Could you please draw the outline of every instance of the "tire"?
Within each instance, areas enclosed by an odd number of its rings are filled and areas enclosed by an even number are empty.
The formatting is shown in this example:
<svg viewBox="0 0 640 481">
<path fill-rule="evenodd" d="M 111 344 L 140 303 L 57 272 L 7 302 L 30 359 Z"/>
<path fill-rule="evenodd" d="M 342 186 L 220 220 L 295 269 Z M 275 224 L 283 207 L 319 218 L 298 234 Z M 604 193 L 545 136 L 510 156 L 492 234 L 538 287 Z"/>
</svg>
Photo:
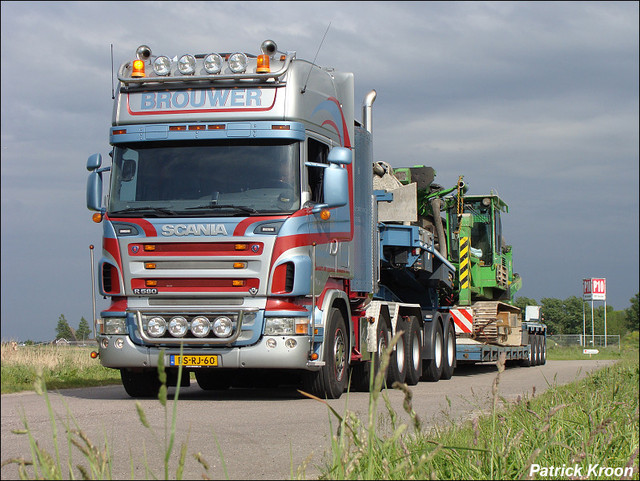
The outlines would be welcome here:
<svg viewBox="0 0 640 481">
<path fill-rule="evenodd" d="M 540 336 L 541 346 L 541 360 L 540 364 L 545 366 L 546 362 L 546 348 L 547 350 L 546 343 L 546 338 L 545 334 Z"/>
<path fill-rule="evenodd" d="M 197 383 L 202 390 L 227 390 L 231 385 L 231 372 L 215 369 L 201 368 L 194 371 Z"/>
<path fill-rule="evenodd" d="M 350 350 L 345 321 L 342 312 L 333 306 L 330 312 L 326 330 L 326 337 L 324 343 L 323 359 L 325 363 L 319 370 L 306 372 L 303 378 L 304 389 L 318 397 L 333 399 L 339 398 L 345 390 L 348 380 Z"/>
<path fill-rule="evenodd" d="M 371 366 L 374 368 L 373 379 L 374 384 L 380 368 L 382 355 L 382 354 L 389 344 L 390 336 L 389 328 L 386 322 L 386 317 L 382 314 L 378 320 L 377 333 L 377 342 L 376 340 L 377 349 L 373 357 Z M 388 376 L 389 370 L 384 376 L 382 388 L 388 383 Z"/>
<path fill-rule="evenodd" d="M 411 386 L 416 385 L 420 380 L 422 373 L 422 353 L 421 330 L 419 321 L 417 317 L 411 316 L 409 319 L 409 326 L 405 334 L 406 371 L 406 375 L 405 382 Z"/>
<path fill-rule="evenodd" d="M 157 370 L 153 369 L 136 372 L 126 368 L 122 368 L 120 371 L 123 386 L 128 395 L 133 398 L 152 398 L 157 396 L 160 388 L 161 384 L 158 378 Z"/>
<path fill-rule="evenodd" d="M 441 379 L 446 380 L 450 380 L 454 372 L 456 361 L 456 341 L 455 330 L 452 322 L 448 322 L 448 325 L 444 339 L 443 363 L 442 370 Z"/>
<path fill-rule="evenodd" d="M 431 322 L 437 322 L 433 351 L 433 359 L 427 360 L 423 365 L 422 380 L 430 382 L 436 382 L 441 378 L 443 363 L 443 331 L 438 317 Z"/>
<path fill-rule="evenodd" d="M 409 328 L 409 324 L 404 318 L 399 318 L 396 325 L 396 333 L 403 330 L 403 335 L 399 337 L 394 350 L 391 354 L 389 364 L 387 375 L 387 382 L 388 388 L 392 386 L 394 382 L 404 383 L 406 378 L 407 368 L 407 349 L 405 341 L 405 334 Z"/>
<path fill-rule="evenodd" d="M 536 366 L 540 364 L 540 351 L 539 336 L 536 334 L 533 335 L 534 356 L 534 361 L 533 365 Z"/>
</svg>

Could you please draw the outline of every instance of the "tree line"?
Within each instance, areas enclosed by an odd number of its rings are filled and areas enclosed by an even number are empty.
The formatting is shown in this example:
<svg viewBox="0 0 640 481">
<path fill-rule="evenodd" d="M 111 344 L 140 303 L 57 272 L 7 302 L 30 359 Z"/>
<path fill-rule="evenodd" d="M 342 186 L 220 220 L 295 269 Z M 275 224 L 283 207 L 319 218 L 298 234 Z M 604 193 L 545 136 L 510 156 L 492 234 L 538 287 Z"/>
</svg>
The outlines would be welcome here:
<svg viewBox="0 0 640 481">
<path fill-rule="evenodd" d="M 522 310 L 524 315 L 525 307 L 529 305 L 542 305 L 543 322 L 547 325 L 549 334 L 583 334 L 583 314 L 586 321 L 587 334 L 591 335 L 591 302 L 585 301 L 580 297 L 572 296 L 564 300 L 555 298 L 542 298 L 539 303 L 534 299 L 523 297 L 516 298 L 514 304 Z M 634 297 L 630 299 L 630 305 L 627 309 L 617 311 L 611 306 L 606 306 L 607 335 L 623 335 L 631 331 L 639 330 L 639 317 L 638 304 L 639 296 L 637 292 Z M 593 309 L 594 331 L 596 335 L 604 334 L 604 306 L 601 304 Z"/>
<path fill-rule="evenodd" d="M 56 329 L 56 340 L 61 339 L 65 339 L 68 341 L 84 341 L 92 338 L 93 331 L 84 317 L 82 317 L 76 330 L 71 327 L 63 314 L 62 313 L 59 317 Z"/>
</svg>

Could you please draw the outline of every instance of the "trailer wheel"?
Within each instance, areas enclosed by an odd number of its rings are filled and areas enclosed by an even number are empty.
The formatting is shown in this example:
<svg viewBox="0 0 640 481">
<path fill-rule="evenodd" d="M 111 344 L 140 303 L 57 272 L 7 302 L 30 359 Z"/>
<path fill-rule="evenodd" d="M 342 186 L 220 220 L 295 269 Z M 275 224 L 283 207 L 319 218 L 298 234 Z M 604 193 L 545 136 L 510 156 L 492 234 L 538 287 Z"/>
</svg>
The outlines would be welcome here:
<svg viewBox="0 0 640 481">
<path fill-rule="evenodd" d="M 433 347 L 433 359 L 429 360 L 425 363 L 423 363 L 423 367 L 422 380 L 432 382 L 436 382 L 441 378 L 443 361 L 443 332 L 442 327 L 438 321 L 435 318 L 433 322 L 437 322 L 435 337 L 435 344 Z"/>
<path fill-rule="evenodd" d="M 142 371 L 133 371 L 123 367 L 120 371 L 122 383 L 125 390 L 130 397 L 137 398 L 146 398 L 157 397 L 161 384 L 158 378 L 158 374 L 156 369 L 150 369 Z"/>
<path fill-rule="evenodd" d="M 546 338 L 545 334 L 540 336 L 541 346 L 541 365 L 545 365 L 546 363 L 546 348 L 547 350 L 546 343 Z"/>
<path fill-rule="evenodd" d="M 402 331 L 403 331 L 403 335 L 399 337 L 394 350 L 391 354 L 388 368 L 387 381 L 389 387 L 395 382 L 404 383 L 406 378 L 407 370 L 407 347 L 405 334 L 409 327 L 409 323 L 402 318 L 399 318 L 396 325 L 396 333 Z"/>
<path fill-rule="evenodd" d="M 349 356 L 349 347 L 345 321 L 342 313 L 339 309 L 334 307 L 330 312 L 324 345 L 324 365 L 317 371 L 306 372 L 303 378 L 304 389 L 317 396 L 332 399 L 338 399 L 345 390 L 348 380 Z"/>
<path fill-rule="evenodd" d="M 194 370 L 197 383 L 202 390 L 227 390 L 231 385 L 231 372 L 217 369 L 209 369 L 202 368 Z"/>
<path fill-rule="evenodd" d="M 446 380 L 451 379 L 454 371 L 456 359 L 456 342 L 455 331 L 452 323 L 450 321 L 446 330 L 446 335 L 444 339 L 444 344 L 443 363 L 441 379 Z"/>
<path fill-rule="evenodd" d="M 405 332 L 406 372 L 406 383 L 411 386 L 416 385 L 419 381 L 422 374 L 422 352 L 421 331 L 418 318 L 414 316 L 409 316 L 409 326 Z"/>
</svg>

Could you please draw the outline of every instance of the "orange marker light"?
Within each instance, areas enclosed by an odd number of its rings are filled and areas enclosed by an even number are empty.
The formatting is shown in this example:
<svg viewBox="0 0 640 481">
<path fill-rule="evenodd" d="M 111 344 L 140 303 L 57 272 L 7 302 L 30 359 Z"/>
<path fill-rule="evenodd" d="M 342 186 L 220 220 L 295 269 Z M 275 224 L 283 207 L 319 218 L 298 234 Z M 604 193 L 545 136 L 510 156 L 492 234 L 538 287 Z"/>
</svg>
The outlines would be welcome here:
<svg viewBox="0 0 640 481">
<path fill-rule="evenodd" d="M 329 210 L 325 209 L 323 209 L 320 213 L 320 218 L 323 220 L 329 220 L 331 216 L 331 212 Z"/>
<path fill-rule="evenodd" d="M 232 286 L 235 287 L 240 287 L 244 286 L 245 283 L 244 280 L 232 280 Z"/>
<path fill-rule="evenodd" d="M 236 269 L 244 269 L 246 266 L 246 264 L 242 262 L 236 262 L 233 264 L 233 268 Z"/>
<path fill-rule="evenodd" d="M 156 269 L 156 265 L 155 263 L 147 262 L 149 263 L 145 263 L 145 268 L 148 269 Z"/>
<path fill-rule="evenodd" d="M 259 73 L 269 73 L 270 71 L 270 65 L 269 56 L 265 54 L 264 54 L 257 56 L 257 67 L 256 72 Z"/>
<path fill-rule="evenodd" d="M 97 357 L 99 356 L 98 352 L 93 351 L 90 353 L 90 357 L 93 359 L 99 358 Z"/>
<path fill-rule="evenodd" d="M 145 283 L 146 286 L 149 287 L 153 287 L 157 286 L 157 280 L 146 280 Z"/>
<path fill-rule="evenodd" d="M 247 250 L 248 248 L 247 244 L 235 244 L 234 249 L 237 250 Z"/>
<path fill-rule="evenodd" d="M 143 61 L 138 59 L 133 61 L 132 71 L 131 76 L 135 78 L 144 77 L 146 76 L 145 72 L 144 63 Z"/>
<path fill-rule="evenodd" d="M 154 245 L 144 245 L 144 251 L 155 251 L 156 246 Z"/>
<path fill-rule="evenodd" d="M 101 213 L 94 213 L 92 216 L 92 220 L 96 223 L 100 223 L 103 219 L 103 217 Z"/>
</svg>

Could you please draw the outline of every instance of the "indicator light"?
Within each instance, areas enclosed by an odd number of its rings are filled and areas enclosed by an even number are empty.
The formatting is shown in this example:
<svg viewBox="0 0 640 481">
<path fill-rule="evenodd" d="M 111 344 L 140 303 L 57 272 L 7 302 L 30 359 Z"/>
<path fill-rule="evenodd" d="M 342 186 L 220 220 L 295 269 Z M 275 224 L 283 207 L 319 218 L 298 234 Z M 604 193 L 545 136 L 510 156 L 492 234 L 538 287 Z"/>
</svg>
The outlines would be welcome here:
<svg viewBox="0 0 640 481">
<path fill-rule="evenodd" d="M 234 249 L 239 251 L 246 250 L 248 249 L 248 245 L 246 244 L 235 244 Z"/>
<path fill-rule="evenodd" d="M 244 286 L 245 282 L 244 280 L 232 280 L 232 286 L 235 287 L 240 287 Z"/>
<path fill-rule="evenodd" d="M 148 262 L 150 263 L 145 263 L 145 268 L 148 269 L 156 269 L 156 264 L 154 263 Z"/>
<path fill-rule="evenodd" d="M 144 63 L 142 60 L 138 59 L 133 61 L 131 77 L 137 78 L 144 77 L 146 76 L 145 72 Z"/>
<path fill-rule="evenodd" d="M 103 217 L 101 213 L 94 213 L 92 216 L 92 220 L 96 223 L 100 223 L 103 219 Z"/>
<path fill-rule="evenodd" d="M 157 285 L 157 280 L 146 280 L 145 283 L 146 286 L 149 287 L 156 287 Z"/>
<path fill-rule="evenodd" d="M 181 126 L 170 126 L 169 129 L 171 131 L 186 131 L 187 129 L 187 127 L 183 125 L 179 125 Z"/>
<path fill-rule="evenodd" d="M 90 357 L 93 359 L 95 359 L 99 357 L 99 356 L 98 352 L 94 351 L 93 350 L 90 354 Z"/>
<path fill-rule="evenodd" d="M 331 216 L 330 210 L 324 209 L 320 212 L 320 218 L 323 220 L 329 220 Z"/>
<path fill-rule="evenodd" d="M 155 251 L 156 247 L 155 245 L 151 245 L 147 244 L 148 245 L 144 245 L 144 251 Z"/>
<path fill-rule="evenodd" d="M 190 125 L 189 128 L 189 130 L 205 130 L 206 127 L 203 125 Z"/>
<path fill-rule="evenodd" d="M 226 128 L 225 124 L 215 124 L 211 125 L 207 125 L 209 126 L 207 128 L 210 130 L 223 130 Z"/>
<path fill-rule="evenodd" d="M 126 129 L 115 129 L 117 130 L 113 130 L 112 133 L 114 135 L 119 135 L 126 134 Z"/>
<path fill-rule="evenodd" d="M 246 266 L 246 264 L 242 262 L 236 262 L 233 264 L 233 268 L 236 269 L 244 269 Z"/>
<path fill-rule="evenodd" d="M 317 353 L 313 353 L 310 355 L 310 359 L 313 360 L 317 360 L 319 356 L 318 355 Z"/>
<path fill-rule="evenodd" d="M 290 130 L 290 126 L 288 125 L 272 125 L 272 130 Z"/>
</svg>

